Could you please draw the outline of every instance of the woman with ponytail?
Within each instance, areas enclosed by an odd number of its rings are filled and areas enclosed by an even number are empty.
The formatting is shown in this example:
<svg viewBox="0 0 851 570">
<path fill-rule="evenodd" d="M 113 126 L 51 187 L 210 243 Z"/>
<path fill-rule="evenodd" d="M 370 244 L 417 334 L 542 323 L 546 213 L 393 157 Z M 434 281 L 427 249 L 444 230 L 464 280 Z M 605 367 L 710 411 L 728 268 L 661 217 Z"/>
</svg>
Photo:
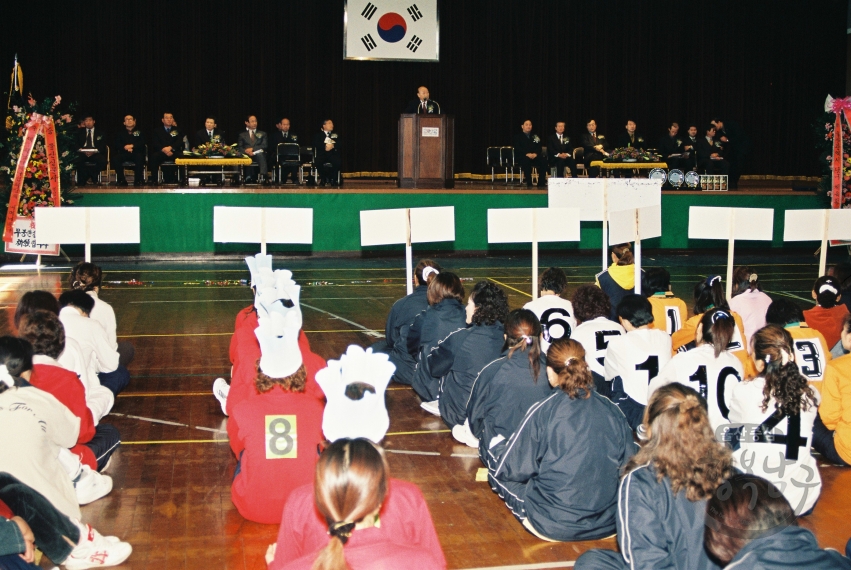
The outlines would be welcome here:
<svg viewBox="0 0 851 570">
<path fill-rule="evenodd" d="M 578 569 L 642 569 L 671 568 L 712 569 L 719 568 L 709 558 L 703 547 L 706 504 L 720 484 L 732 474 L 730 452 L 715 439 L 706 411 L 706 402 L 691 388 L 675 383 L 662 387 L 653 394 L 646 408 L 644 420 L 649 436 L 643 447 L 626 464 L 618 492 L 617 533 L 620 553 L 606 550 L 592 550 L 580 557 L 574 566 Z"/>
<path fill-rule="evenodd" d="M 766 325 L 766 313 L 772 300 L 769 296 L 762 291 L 758 275 L 751 267 L 741 266 L 735 269 L 733 276 L 733 287 L 732 296 L 729 302 L 730 309 L 741 315 L 745 333 L 745 343 L 749 346 L 751 335 Z"/>
<path fill-rule="evenodd" d="M 578 341 L 562 338 L 554 340 L 547 353 L 546 372 L 548 383 L 555 389 L 548 397 L 529 408 L 489 476 L 491 487 L 505 502 L 525 528 L 537 537 L 550 541 L 593 540 L 611 535 L 615 530 L 618 470 L 638 450 L 633 441 L 631 429 L 618 409 L 610 400 L 596 393 L 594 379 L 585 358 L 585 351 Z M 594 492 L 590 494 L 584 482 L 594 482 Z"/>
<path fill-rule="evenodd" d="M 705 312 L 713 308 L 723 309 L 731 314 L 736 324 L 732 337 L 727 347 L 728 351 L 739 359 L 745 371 L 746 377 L 754 377 L 754 373 L 748 352 L 748 345 L 744 339 L 744 325 L 739 315 L 731 310 L 727 302 L 723 281 L 720 275 L 711 275 L 705 280 L 698 283 L 694 289 L 694 297 L 693 316 L 687 320 L 681 329 L 672 335 L 672 345 L 674 352 L 684 352 L 696 347 L 696 332 L 697 326 Z"/>
<path fill-rule="evenodd" d="M 634 257 L 629 242 L 612 246 L 611 257 L 612 263 L 608 269 L 596 275 L 596 284 L 609 297 L 612 309 L 610 317 L 613 321 L 617 321 L 616 308 L 624 296 L 634 293 L 635 287 L 635 278 Z"/>
<path fill-rule="evenodd" d="M 713 308 L 703 314 L 697 326 L 696 335 L 696 348 L 687 352 L 677 353 L 650 384 L 649 395 L 663 386 L 674 383 L 678 383 L 696 389 L 708 404 L 708 417 L 713 431 L 729 422 L 729 404 L 734 386 L 743 379 L 743 369 L 740 361 L 728 351 L 727 347 L 732 339 L 736 327 L 734 319 L 729 311 Z"/>
<path fill-rule="evenodd" d="M 761 476 L 775 484 L 782 492 L 798 516 L 810 513 L 818 498 L 821 488 L 821 480 L 816 462 L 811 453 L 812 436 L 819 400 L 818 393 L 811 388 L 796 364 L 792 338 L 788 331 L 776 325 L 768 325 L 754 334 L 752 341 L 752 359 L 758 376 L 752 380 L 737 384 L 731 394 L 729 419 L 732 425 L 741 426 L 739 448 L 734 451 L 734 464 L 743 471 Z"/>
<path fill-rule="evenodd" d="M 408 353 L 405 343 L 399 343 L 401 330 L 411 324 L 416 316 L 428 308 L 427 290 L 429 284 L 443 270 L 439 264 L 429 259 L 421 259 L 414 269 L 414 288 L 412 293 L 396 301 L 391 308 L 386 320 L 385 333 L 385 339 L 372 344 L 373 352 L 382 352 L 390 355 L 390 359 L 396 367 L 396 378 L 408 379 L 406 383 L 410 383 L 410 379 L 416 364 L 412 356 Z"/>
<path fill-rule="evenodd" d="M 285 508 L 277 542 L 266 552 L 269 570 L 358 570 L 408 567 L 429 570 L 445 569 L 446 565 L 424 498 L 416 485 L 389 478 L 387 463 L 381 449 L 366 439 L 340 439 L 329 445 L 318 459 L 314 483 L 300 488 L 292 494 Z"/>
<path fill-rule="evenodd" d="M 841 287 L 839 280 L 832 276 L 821 276 L 813 285 L 812 298 L 818 302 L 816 306 L 803 312 L 807 325 L 812 328 L 822 333 L 831 349 L 839 341 L 840 333 L 845 316 L 850 313 L 842 302 Z"/>
<path fill-rule="evenodd" d="M 503 445 L 515 430 L 531 405 L 550 395 L 553 391 L 546 377 L 546 355 L 542 352 L 540 344 L 541 328 L 540 322 L 533 312 L 526 309 L 517 309 L 508 314 L 505 324 L 505 340 L 501 357 L 487 364 L 478 375 L 473 385 L 467 407 L 467 415 L 471 432 L 479 441 L 479 456 L 485 464 L 492 467 L 498 454 L 495 446 Z"/>
</svg>

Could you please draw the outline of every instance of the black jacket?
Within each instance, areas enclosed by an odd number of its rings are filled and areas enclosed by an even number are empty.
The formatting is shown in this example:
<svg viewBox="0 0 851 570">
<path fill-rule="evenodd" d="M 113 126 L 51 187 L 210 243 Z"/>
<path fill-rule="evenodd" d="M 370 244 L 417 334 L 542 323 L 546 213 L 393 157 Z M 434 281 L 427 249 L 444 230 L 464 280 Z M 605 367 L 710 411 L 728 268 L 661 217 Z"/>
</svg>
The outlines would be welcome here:
<svg viewBox="0 0 851 570">
<path fill-rule="evenodd" d="M 210 142 L 210 138 L 207 133 L 207 129 L 202 129 L 197 131 L 194 138 L 194 146 L 198 146 Z M 213 130 L 213 136 L 218 136 L 221 144 L 225 145 L 224 132 L 220 129 L 217 128 Z"/>
<path fill-rule="evenodd" d="M 611 306 L 611 310 L 609 318 L 615 322 L 618 322 L 617 307 L 621 300 L 626 296 L 635 292 L 635 288 L 627 290 L 620 286 L 611 276 L 607 270 L 595 275 L 601 289 L 609 298 Z"/>
<path fill-rule="evenodd" d="M 167 132 L 164 126 L 160 125 L 153 131 L 153 139 L 149 154 L 159 151 L 166 147 L 171 147 L 173 152 L 178 154 L 178 158 L 182 153 L 184 147 L 183 138 L 185 134 L 176 127 L 172 127 L 170 132 Z"/>
<path fill-rule="evenodd" d="M 633 140 L 630 140 L 628 131 L 624 131 L 619 137 L 617 147 L 619 148 L 630 147 L 641 149 L 646 149 L 646 139 L 637 132 L 634 133 Z"/>
<path fill-rule="evenodd" d="M 552 394 L 552 389 L 546 376 L 546 356 L 542 353 L 540 361 L 540 371 L 537 379 L 533 379 L 528 354 L 517 350 L 510 359 L 505 355 L 487 365 L 476 378 L 467 407 L 467 415 L 471 432 L 480 440 L 479 456 L 486 465 L 493 465 L 496 457 L 491 454 L 490 441 L 497 436 L 501 436 L 507 440 L 515 430 L 530 407 L 536 402 Z"/>
<path fill-rule="evenodd" d="M 673 137 L 666 135 L 661 138 L 659 142 L 659 152 L 664 159 L 673 154 L 681 154 L 685 151 L 683 150 L 684 142 L 684 138 L 679 135 Z"/>
<path fill-rule="evenodd" d="M 581 142 L 585 155 L 599 152 L 593 147 L 596 145 L 602 145 L 605 151 L 612 150 L 607 137 L 606 136 L 596 132 L 597 138 L 596 143 L 591 134 L 586 131 L 581 137 Z"/>
<path fill-rule="evenodd" d="M 114 145 L 111 151 L 117 156 L 121 153 L 127 152 L 124 147 L 131 144 L 133 145 L 132 155 L 140 155 L 144 157 L 145 153 L 145 140 L 142 132 L 137 129 L 129 132 L 123 127 L 115 138 Z"/>
<path fill-rule="evenodd" d="M 728 565 L 727 568 L 755 570 L 780 570 L 803 569 L 812 570 L 851 569 L 851 561 L 836 551 L 820 549 L 815 537 L 811 531 L 797 526 L 788 526 L 779 532 L 754 540 L 745 546 Z"/>
<path fill-rule="evenodd" d="M 325 163 L 329 155 L 339 155 L 339 138 L 337 133 L 333 131 L 326 136 L 330 137 L 334 142 L 334 147 L 329 151 L 325 150 L 325 144 L 326 135 L 325 131 L 320 130 L 320 132 L 315 134 L 312 138 L 315 156 L 315 162 L 319 165 Z"/>
<path fill-rule="evenodd" d="M 409 101 L 403 113 L 410 114 L 436 114 L 441 113 L 440 105 L 430 99 L 426 100 L 426 110 L 423 112 L 420 99 L 419 98 Z"/>
<path fill-rule="evenodd" d="M 276 156 L 277 154 L 277 145 L 283 143 L 294 143 L 299 144 L 298 136 L 291 131 L 288 131 L 284 137 L 284 133 L 277 129 L 270 135 L 270 143 L 269 152 Z"/>
<path fill-rule="evenodd" d="M 432 401 L 436 399 L 439 391 L 439 376 L 435 376 L 431 370 L 431 361 L 432 355 L 438 347 L 451 333 L 467 327 L 465 310 L 461 302 L 453 298 L 448 298 L 431 306 L 422 314 L 422 318 L 417 318 L 411 326 L 408 338 L 408 350 L 415 348 L 414 355 L 416 366 L 412 379 L 412 385 L 415 391 L 426 401 Z"/>
<path fill-rule="evenodd" d="M 490 480 L 497 491 L 504 482 L 525 484 L 525 512 L 533 527 L 547 537 L 561 541 L 591 540 L 610 536 L 615 530 L 618 506 L 618 485 L 620 469 L 637 450 L 630 428 L 620 410 L 610 401 L 592 390 L 589 397 L 572 399 L 560 389 L 553 391 L 546 399 L 534 404 L 520 421 L 516 431 L 507 443 Z"/>
<path fill-rule="evenodd" d="M 396 301 L 392 307 L 388 315 L 385 328 L 385 336 L 386 348 L 391 360 L 397 367 L 393 377 L 395 381 L 406 384 L 410 384 L 414 370 L 416 366 L 416 362 L 412 354 L 408 351 L 407 342 L 411 324 L 428 308 L 427 293 L 427 286 L 421 284 L 409 295 Z"/>
<path fill-rule="evenodd" d="M 104 131 L 100 128 L 94 127 L 92 133 L 92 142 L 94 146 L 103 157 L 105 161 L 106 159 L 107 137 Z M 87 129 L 82 128 L 77 136 L 77 148 L 84 148 L 86 143 Z"/>
<path fill-rule="evenodd" d="M 710 145 L 705 136 L 701 137 L 698 137 L 696 147 L 698 160 L 702 161 L 705 160 L 709 160 L 711 154 L 716 153 L 723 157 L 723 149 L 720 142 L 714 139 L 714 145 Z"/>
<path fill-rule="evenodd" d="M 553 133 L 548 139 L 547 144 L 547 151 L 550 161 L 553 162 L 557 154 L 567 153 L 571 159 L 573 150 L 569 136 L 562 134 L 562 142 L 559 142 L 557 134 Z"/>
<path fill-rule="evenodd" d="M 514 137 L 514 146 L 515 160 L 519 160 L 529 153 L 536 153 L 539 158 L 542 154 L 542 146 L 540 138 L 535 134 L 530 132 L 528 136 L 521 132 Z"/>
<path fill-rule="evenodd" d="M 439 406 L 442 418 L 448 426 L 463 425 L 466 419 L 466 408 L 475 379 L 484 366 L 500 356 L 503 344 L 504 324 L 497 322 L 492 325 L 476 325 L 458 331 L 447 338 L 433 355 L 431 365 L 432 374 L 441 378 L 439 389 Z"/>
</svg>

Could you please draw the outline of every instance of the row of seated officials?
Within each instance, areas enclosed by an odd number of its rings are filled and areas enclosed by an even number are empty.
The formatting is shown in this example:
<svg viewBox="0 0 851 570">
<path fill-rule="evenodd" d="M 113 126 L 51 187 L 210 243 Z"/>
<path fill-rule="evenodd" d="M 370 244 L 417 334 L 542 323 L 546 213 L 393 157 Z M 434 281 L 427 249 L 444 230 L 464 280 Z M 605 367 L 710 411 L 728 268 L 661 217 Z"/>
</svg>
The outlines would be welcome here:
<svg viewBox="0 0 851 570">
<path fill-rule="evenodd" d="M 560 178 L 567 167 L 572 177 L 578 176 L 574 151 L 582 148 L 582 160 L 589 177 L 599 177 L 600 168 L 591 166 L 592 162 L 607 159 L 613 149 L 629 147 L 657 152 L 670 169 L 679 169 L 684 172 L 695 170 L 707 174 L 730 174 L 730 160 L 735 155 L 731 150 L 734 144 L 728 136 L 720 119 L 714 119 L 702 129 L 693 124 L 688 127 L 685 134 L 680 134 L 679 124 L 675 122 L 669 124 L 666 135 L 661 138 L 655 147 L 638 132 L 636 122 L 628 119 L 625 129 L 614 144 L 603 134 L 598 132 L 596 121 L 592 119 L 587 123 L 578 145 L 565 134 L 565 123 L 560 121 L 555 124 L 555 132 L 548 136 L 545 148 L 542 138 L 534 133 L 531 120 L 523 121 L 520 132 L 514 138 L 514 164 L 519 166 L 522 172 L 531 173 L 534 166 L 538 171 L 538 187 L 546 187 L 546 172 L 555 168 L 555 176 Z M 530 174 L 526 179 L 527 186 L 531 188 L 532 178 Z"/>
<path fill-rule="evenodd" d="M 204 127 L 192 135 L 179 129 L 172 113 L 163 113 L 162 125 L 156 127 L 149 138 L 137 127 L 136 118 L 129 114 L 125 116 L 123 127 L 111 142 L 103 130 L 96 126 L 92 115 L 85 115 L 77 134 L 78 149 L 75 164 L 78 174 L 77 181 L 79 185 L 98 182 L 98 176 L 107 166 L 107 146 L 111 151 L 111 166 L 115 169 L 118 186 L 127 186 L 124 164 L 133 168 L 135 187 L 144 185 L 144 171 L 146 162 L 151 170 L 149 184 L 158 184 L 160 168 L 166 183 L 178 182 L 179 170 L 173 163 L 174 159 L 183 157 L 183 152 L 207 143 L 227 144 L 225 134 L 217 125 L 215 117 L 206 117 Z M 257 128 L 257 118 L 252 114 L 245 118 L 246 130 L 237 136 L 235 143 L 239 153 L 252 159 L 252 165 L 245 167 L 245 183 L 270 183 L 269 168 L 277 165 L 280 169 L 280 183 L 284 185 L 290 177 L 294 184 L 298 184 L 301 164 L 298 153 L 289 154 L 285 157 L 278 157 L 278 144 L 310 144 L 314 152 L 313 162 L 317 167 L 319 185 L 340 185 L 340 142 L 331 120 L 323 121 L 320 129 L 306 141 L 290 130 L 290 120 L 284 117 L 276 125 L 276 130 L 271 136 Z M 308 184 L 313 185 L 317 182 L 310 176 Z M 204 175 L 204 183 L 209 182 L 209 176 Z"/>
</svg>

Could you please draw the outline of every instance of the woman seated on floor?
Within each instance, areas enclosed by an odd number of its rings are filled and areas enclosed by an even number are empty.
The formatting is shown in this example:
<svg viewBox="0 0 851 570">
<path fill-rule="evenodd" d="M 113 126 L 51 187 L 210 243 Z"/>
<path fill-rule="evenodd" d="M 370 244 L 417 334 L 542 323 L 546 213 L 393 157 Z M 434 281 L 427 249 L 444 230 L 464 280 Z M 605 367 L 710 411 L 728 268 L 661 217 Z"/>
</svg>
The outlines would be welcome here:
<svg viewBox="0 0 851 570">
<path fill-rule="evenodd" d="M 851 570 L 851 561 L 835 550 L 819 548 L 818 542 L 812 532 L 798 526 L 794 512 L 784 497 L 773 484 L 757 476 L 748 474 L 736 474 L 723 484 L 719 491 L 711 496 L 706 506 L 706 524 L 704 528 L 704 542 L 706 550 L 725 567 L 753 570 L 783 570 L 794 568 L 813 570 Z"/>
<path fill-rule="evenodd" d="M 324 403 L 305 391 L 308 373 L 303 362 L 298 340 L 301 324 L 301 314 L 294 307 L 287 312 L 273 312 L 267 317 L 261 316 L 256 333 L 261 349 L 261 355 L 254 379 L 256 394 L 244 399 L 234 406 L 227 427 L 231 447 L 238 460 L 232 486 L 232 501 L 242 516 L 257 523 L 274 524 L 280 520 L 284 504 L 290 492 L 312 479 L 316 458 L 317 447 L 322 441 L 322 416 Z"/>
<path fill-rule="evenodd" d="M 606 295 L 600 288 L 593 285 L 581 285 L 574 293 L 572 299 L 577 325 L 570 337 L 583 345 L 586 355 L 586 360 L 595 379 L 598 393 L 605 396 L 610 397 L 611 391 L 611 383 L 605 381 L 605 359 L 610 341 L 620 335 L 625 334 L 625 329 L 620 324 L 609 319 L 611 311 L 610 301 Z"/>
<path fill-rule="evenodd" d="M 659 389 L 652 396 L 645 411 L 645 422 L 648 439 L 640 451 L 630 458 L 624 469 L 618 492 L 617 534 L 620 551 L 592 550 L 581 556 L 575 565 L 576 569 L 649 569 L 664 568 L 713 569 L 718 568 L 709 558 L 703 548 L 706 502 L 731 472 L 730 452 L 716 441 L 706 413 L 706 401 L 690 388 L 679 384 L 670 384 Z"/>
<path fill-rule="evenodd" d="M 437 398 L 439 390 L 439 376 L 435 375 L 431 369 L 432 352 L 451 334 L 467 327 L 465 310 L 463 304 L 465 290 L 458 276 L 448 271 L 435 276 L 428 286 L 427 295 L 429 307 L 417 317 L 403 334 L 400 342 L 405 341 L 416 362 L 416 366 L 412 376 L 412 386 L 423 401 L 421 405 L 428 413 L 439 414 Z"/>
<path fill-rule="evenodd" d="M 618 474 L 621 466 L 637 451 L 630 428 L 623 415 L 610 400 L 596 393 L 592 376 L 581 343 L 563 338 L 554 341 L 547 352 L 546 371 L 548 382 L 555 390 L 546 398 L 531 407 L 508 442 L 494 469 L 490 470 L 489 481 L 493 490 L 501 497 L 527 530 L 542 539 L 552 541 L 592 540 L 610 536 L 615 528 Z M 588 484 L 593 484 L 594 492 L 589 492 Z"/>
<path fill-rule="evenodd" d="M 809 514 L 818 500 L 821 489 L 821 479 L 817 463 L 811 452 L 812 437 L 819 401 L 818 393 L 810 387 L 795 362 L 792 337 L 787 330 L 775 325 L 769 325 L 754 333 L 752 340 L 752 358 L 758 377 L 735 384 L 731 395 L 729 419 L 732 427 L 740 427 L 738 447 L 734 447 L 734 465 L 741 470 L 764 477 L 778 487 L 792 506 L 798 516 Z"/>
<path fill-rule="evenodd" d="M 441 377 L 439 400 L 439 412 L 444 421 L 451 429 L 455 439 L 472 447 L 478 447 L 478 442 L 471 434 L 466 414 L 466 408 L 475 379 L 484 366 L 500 356 L 504 340 L 504 326 L 509 310 L 508 298 L 502 290 L 493 283 L 482 281 L 475 285 L 466 306 L 466 320 L 469 327 L 451 334 L 432 355 L 431 369 L 433 374 Z"/>
<path fill-rule="evenodd" d="M 518 309 L 509 313 L 504 326 L 505 338 L 501 357 L 486 365 L 475 380 L 467 407 L 467 413 L 471 434 L 479 440 L 479 455 L 482 462 L 492 468 L 505 443 L 518 426 L 529 408 L 535 403 L 551 395 L 553 390 L 548 380 L 546 370 L 546 356 L 541 351 L 540 344 L 541 328 L 540 323 L 534 313 L 526 309 Z"/>
<path fill-rule="evenodd" d="M 829 361 L 826 368 L 821 394 L 822 398 L 813 429 L 813 448 L 833 464 L 845 466 L 851 465 L 851 416 L 849 406 L 851 402 L 851 353 Z M 845 350 L 851 351 L 851 313 L 845 319 L 839 341 Z"/>
<path fill-rule="evenodd" d="M 412 293 L 396 301 L 393 305 L 386 319 L 385 338 L 372 344 L 373 352 L 381 352 L 389 354 L 391 362 L 395 365 L 396 369 L 394 380 L 404 384 L 410 384 L 416 364 L 415 360 L 409 353 L 405 342 L 401 342 L 401 331 L 412 323 L 416 316 L 427 309 L 429 305 L 427 295 L 428 285 L 442 270 L 440 265 L 429 259 L 421 259 L 413 270 L 414 288 Z"/>
<path fill-rule="evenodd" d="M 270 570 L 328 570 L 346 568 L 353 570 L 412 568 L 419 570 L 437 570 L 446 568 L 446 562 L 428 509 L 421 492 L 414 484 L 389 478 L 387 462 L 381 449 L 366 439 L 340 439 L 328 446 L 319 458 L 313 483 L 301 487 L 292 493 L 285 507 L 277 542 L 269 547 L 266 558 Z"/>
</svg>

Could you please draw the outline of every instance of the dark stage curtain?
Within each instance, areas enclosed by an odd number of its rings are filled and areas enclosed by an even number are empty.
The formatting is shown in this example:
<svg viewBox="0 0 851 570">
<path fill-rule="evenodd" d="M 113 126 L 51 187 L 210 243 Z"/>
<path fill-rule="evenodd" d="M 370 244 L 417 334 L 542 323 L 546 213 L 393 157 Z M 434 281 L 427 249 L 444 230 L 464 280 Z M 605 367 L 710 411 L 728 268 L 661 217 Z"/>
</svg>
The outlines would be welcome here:
<svg viewBox="0 0 851 570">
<path fill-rule="evenodd" d="M 97 125 L 111 133 L 119 129 L 125 112 L 137 114 L 140 128 L 150 133 L 164 111 L 172 111 L 182 129 L 190 134 L 201 128 L 206 113 L 214 114 L 232 142 L 243 128 L 243 114 L 257 114 L 261 128 L 271 132 L 281 116 L 290 117 L 295 132 L 305 139 L 317 130 L 323 118 L 332 118 L 341 136 L 345 172 L 391 172 L 397 169 L 397 117 L 420 84 L 427 85 L 444 110 L 456 116 L 456 172 L 485 173 L 485 147 L 509 144 L 524 119 L 531 118 L 539 135 L 548 136 L 556 120 L 566 120 L 568 134 L 578 138 L 588 118 L 596 118 L 601 132 L 613 139 L 623 130 L 627 116 L 636 119 L 640 132 L 654 144 L 664 134 L 667 121 L 706 123 L 715 113 L 742 126 L 754 143 L 744 174 L 818 175 L 810 124 L 820 115 L 826 93 L 844 97 L 846 48 L 846 1 L 781 2 L 766 0 L 603 2 L 478 0 L 440 0 L 440 63 L 363 62 L 342 60 L 343 0 L 224 2 L 169 1 L 113 2 L 97 1 L 52 3 L 52 13 L 38 21 L 35 6 L 30 17 L 6 20 L 0 40 L 0 69 L 10 69 L 16 51 L 25 69 L 25 89 L 40 98 L 59 94 L 95 115 Z"/>
</svg>

